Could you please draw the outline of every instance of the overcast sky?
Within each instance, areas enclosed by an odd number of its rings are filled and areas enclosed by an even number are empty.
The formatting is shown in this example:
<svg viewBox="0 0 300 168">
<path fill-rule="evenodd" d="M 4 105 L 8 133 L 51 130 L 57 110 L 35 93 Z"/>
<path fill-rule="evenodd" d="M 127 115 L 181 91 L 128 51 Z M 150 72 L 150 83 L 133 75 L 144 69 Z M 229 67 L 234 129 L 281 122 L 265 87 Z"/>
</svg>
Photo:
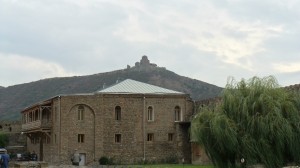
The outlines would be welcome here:
<svg viewBox="0 0 300 168">
<path fill-rule="evenodd" d="M 264 77 L 271 75 L 275 76 L 281 86 L 286 86 L 300 83 L 300 0 L 156 0 L 4 0 L 0 0 L 0 85 L 5 87 L 52 77 L 56 77 L 88 75 L 126 68 L 127 65 L 134 66 L 135 62 L 140 61 L 143 55 L 147 55 L 150 62 L 184 76 L 207 82 L 222 87 L 226 85 L 228 77 L 233 77 L 237 80 L 250 78 L 254 76 Z"/>
</svg>

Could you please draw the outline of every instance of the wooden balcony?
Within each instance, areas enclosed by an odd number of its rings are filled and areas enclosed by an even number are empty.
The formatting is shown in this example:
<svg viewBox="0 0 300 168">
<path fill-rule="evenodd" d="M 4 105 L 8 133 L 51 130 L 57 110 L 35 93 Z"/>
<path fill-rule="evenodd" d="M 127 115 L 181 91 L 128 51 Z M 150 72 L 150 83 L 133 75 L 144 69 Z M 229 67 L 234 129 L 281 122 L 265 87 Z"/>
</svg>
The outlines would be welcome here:
<svg viewBox="0 0 300 168">
<path fill-rule="evenodd" d="M 50 120 L 38 120 L 36 121 L 30 122 L 23 124 L 22 125 L 22 131 L 40 130 L 44 130 L 51 129 L 52 123 L 52 121 Z"/>
</svg>

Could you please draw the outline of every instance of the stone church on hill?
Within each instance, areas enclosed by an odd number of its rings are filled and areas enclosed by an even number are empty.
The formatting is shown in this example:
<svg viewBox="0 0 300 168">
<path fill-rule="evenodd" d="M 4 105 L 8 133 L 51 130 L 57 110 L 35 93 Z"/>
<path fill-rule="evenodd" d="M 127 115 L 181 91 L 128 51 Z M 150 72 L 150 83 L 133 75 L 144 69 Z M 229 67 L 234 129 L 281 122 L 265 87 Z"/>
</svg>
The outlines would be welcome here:
<svg viewBox="0 0 300 168">
<path fill-rule="evenodd" d="M 27 147 L 30 152 L 35 151 L 39 156 L 39 160 L 43 160 L 55 164 L 71 164 L 70 158 L 76 148 L 81 157 L 80 165 L 85 165 L 98 160 L 103 156 L 113 158 L 115 162 L 122 164 L 137 163 L 144 161 L 149 161 L 157 163 L 172 159 L 180 160 L 184 159 L 186 163 L 192 163 L 192 151 L 189 136 L 190 119 L 194 111 L 194 103 L 187 94 L 132 80 L 128 79 L 93 93 L 83 94 L 60 95 L 37 103 L 27 108 L 22 111 L 22 131 L 27 137 Z"/>
</svg>

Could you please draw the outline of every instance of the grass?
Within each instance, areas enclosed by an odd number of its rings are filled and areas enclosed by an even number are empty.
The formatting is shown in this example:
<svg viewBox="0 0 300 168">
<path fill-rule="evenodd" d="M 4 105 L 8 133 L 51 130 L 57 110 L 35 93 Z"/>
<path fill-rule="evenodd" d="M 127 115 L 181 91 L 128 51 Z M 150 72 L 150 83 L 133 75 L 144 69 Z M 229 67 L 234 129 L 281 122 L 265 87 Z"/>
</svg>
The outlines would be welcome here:
<svg viewBox="0 0 300 168">
<path fill-rule="evenodd" d="M 160 165 L 137 165 L 127 166 L 127 168 L 213 168 L 213 166 L 206 166 L 194 165 L 186 164 L 188 165 L 176 164 L 162 164 Z"/>
</svg>

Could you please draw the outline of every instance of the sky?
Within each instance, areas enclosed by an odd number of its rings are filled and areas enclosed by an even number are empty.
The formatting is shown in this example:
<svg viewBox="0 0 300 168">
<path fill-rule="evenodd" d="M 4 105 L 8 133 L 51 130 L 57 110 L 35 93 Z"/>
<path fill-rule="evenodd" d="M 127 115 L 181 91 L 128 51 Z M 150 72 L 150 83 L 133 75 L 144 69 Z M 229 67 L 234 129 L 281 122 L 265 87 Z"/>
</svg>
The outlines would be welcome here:
<svg viewBox="0 0 300 168">
<path fill-rule="evenodd" d="M 254 76 L 263 77 L 273 75 L 281 86 L 300 84 L 300 0 L 209 0 L 205 1 L 193 0 L 40 0 L 0 0 L 0 86 L 6 87 L 47 78 L 89 75 L 123 69 L 128 65 L 134 66 L 145 54 L 151 62 L 183 76 L 199 80 L 222 87 L 226 85 L 228 78 L 233 77 L 238 81 L 242 79 L 249 79 Z"/>
</svg>

